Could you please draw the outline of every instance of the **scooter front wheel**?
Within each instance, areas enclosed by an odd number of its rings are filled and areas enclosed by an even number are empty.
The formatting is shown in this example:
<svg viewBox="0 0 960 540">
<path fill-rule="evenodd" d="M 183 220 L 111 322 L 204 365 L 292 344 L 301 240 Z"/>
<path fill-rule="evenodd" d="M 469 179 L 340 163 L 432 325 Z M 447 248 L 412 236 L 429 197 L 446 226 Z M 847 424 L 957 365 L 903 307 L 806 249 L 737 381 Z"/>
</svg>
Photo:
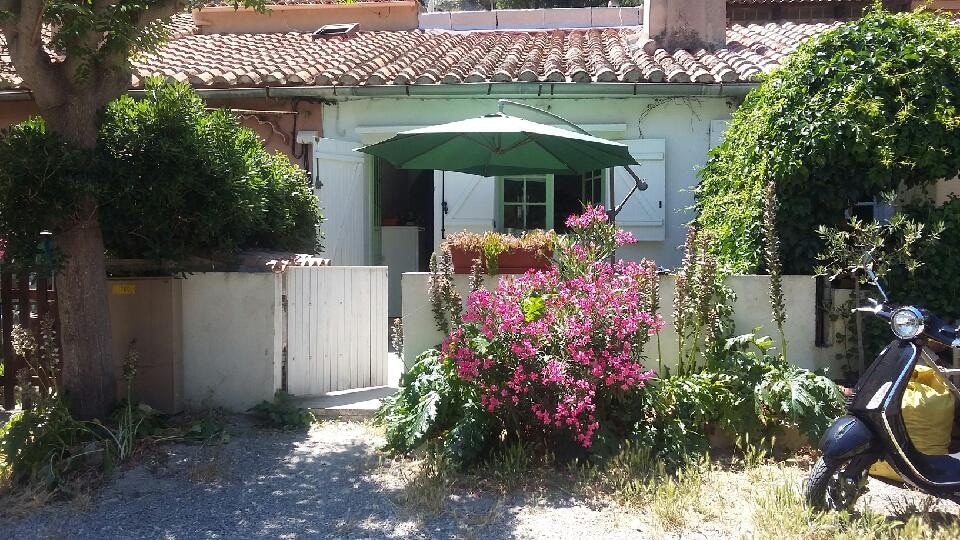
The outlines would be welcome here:
<svg viewBox="0 0 960 540">
<path fill-rule="evenodd" d="M 846 466 L 850 464 L 850 460 L 836 461 L 820 457 L 809 473 L 806 483 L 804 493 L 805 500 L 810 507 L 818 511 L 831 510 L 845 510 L 852 507 L 863 491 L 859 479 L 852 479 L 843 474 Z M 862 473 L 857 475 L 862 477 Z"/>
</svg>

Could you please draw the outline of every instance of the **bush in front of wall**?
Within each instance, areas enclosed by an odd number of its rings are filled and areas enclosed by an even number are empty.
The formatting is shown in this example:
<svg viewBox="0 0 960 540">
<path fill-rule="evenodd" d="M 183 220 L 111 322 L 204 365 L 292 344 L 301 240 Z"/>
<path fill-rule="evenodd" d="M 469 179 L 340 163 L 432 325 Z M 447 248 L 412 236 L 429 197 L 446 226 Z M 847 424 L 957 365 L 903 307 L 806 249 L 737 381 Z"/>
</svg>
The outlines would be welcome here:
<svg viewBox="0 0 960 540">
<path fill-rule="evenodd" d="M 230 255 L 240 249 L 271 249 L 315 253 L 319 250 L 317 227 L 322 217 L 305 172 L 291 163 L 285 155 L 266 152 L 262 140 L 253 130 L 241 126 L 235 115 L 226 110 L 207 110 L 205 102 L 187 85 L 153 79 L 147 82 L 143 100 L 124 96 L 109 104 L 103 114 L 99 144 L 110 187 L 102 202 L 101 213 L 106 247 L 117 257 L 180 260 L 195 255 Z"/>
<path fill-rule="evenodd" d="M 540 452 L 566 451 L 595 453 L 616 447 L 629 433 L 640 409 L 636 407 L 643 384 L 654 375 L 643 364 L 642 348 L 663 321 L 649 311 L 658 301 L 647 297 L 657 292 L 655 265 L 628 263 L 610 264 L 593 246 L 574 244 L 556 253 L 563 263 L 546 271 L 534 271 L 518 277 L 502 278 L 494 291 L 482 289 L 477 275 L 462 319 L 453 325 L 440 351 L 424 352 L 402 380 L 400 391 L 384 403 L 377 416 L 386 427 L 387 447 L 404 453 L 423 447 L 434 448 L 459 465 L 481 462 L 495 444 L 521 441 Z M 606 214 L 601 209 L 585 213 L 579 226 L 588 238 L 606 225 Z M 574 261 L 585 269 L 582 275 L 560 276 L 558 266 L 570 267 Z M 608 242 L 626 243 L 632 240 L 622 233 Z"/>
<path fill-rule="evenodd" d="M 773 339 L 752 334 L 743 334 L 726 340 L 719 355 L 711 363 L 693 371 L 664 376 L 650 381 L 642 400 L 643 416 L 635 426 L 632 439 L 670 466 L 677 467 L 708 452 L 711 442 L 708 429 L 737 444 L 743 441 L 770 441 L 787 428 L 795 428 L 814 445 L 833 421 L 842 413 L 843 397 L 837 385 L 822 373 L 813 372 L 790 364 L 773 351 Z"/>
<path fill-rule="evenodd" d="M 277 390 L 272 401 L 265 400 L 249 409 L 249 412 L 262 421 L 264 425 L 283 430 L 306 430 L 314 423 L 315 417 L 312 411 L 298 406 L 291 395 L 281 390 Z"/>
<path fill-rule="evenodd" d="M 756 273 L 764 269 L 762 224 L 765 188 L 773 183 L 779 203 L 775 220 L 781 248 L 780 257 L 784 273 L 810 273 L 823 244 L 814 232 L 819 225 L 838 226 L 843 222 L 845 211 L 855 203 L 873 199 L 883 193 L 927 184 L 956 175 L 960 169 L 960 108 L 954 98 L 960 94 L 960 29 L 946 16 L 925 11 L 897 14 L 873 10 L 861 19 L 836 28 L 804 43 L 781 67 L 770 74 L 735 113 L 724 142 L 711 153 L 696 192 L 697 223 L 712 236 L 712 251 L 735 273 Z"/>
<path fill-rule="evenodd" d="M 451 463 L 462 467 L 477 462 L 496 444 L 497 425 L 481 406 L 477 386 L 462 380 L 458 375 L 454 363 L 444 357 L 438 349 L 431 349 L 421 354 L 409 371 L 402 376 L 399 391 L 384 400 L 376 415 L 376 421 L 385 426 L 386 449 L 400 453 L 408 453 L 423 448 L 427 448 L 443 456 Z"/>
</svg>

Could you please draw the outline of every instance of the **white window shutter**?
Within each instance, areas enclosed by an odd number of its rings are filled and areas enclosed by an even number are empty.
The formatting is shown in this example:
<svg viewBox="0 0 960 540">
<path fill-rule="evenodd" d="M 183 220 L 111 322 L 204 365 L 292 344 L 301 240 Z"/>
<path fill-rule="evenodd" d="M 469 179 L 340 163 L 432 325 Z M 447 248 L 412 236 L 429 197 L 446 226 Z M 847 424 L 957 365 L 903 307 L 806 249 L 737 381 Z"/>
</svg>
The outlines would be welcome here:
<svg viewBox="0 0 960 540">
<path fill-rule="evenodd" d="M 616 219 L 618 226 L 632 233 L 639 241 L 665 241 L 665 215 L 667 204 L 665 197 L 665 139 L 642 139 L 636 140 L 618 141 L 628 146 L 631 154 L 641 165 L 630 167 L 649 185 L 645 191 L 637 191 L 627 201 L 624 207 Z M 616 167 L 614 171 L 614 199 L 610 205 L 618 204 L 636 183 L 633 178 L 623 167 Z"/>
<path fill-rule="evenodd" d="M 365 265 L 368 239 L 367 204 L 368 181 L 365 156 L 355 150 L 359 145 L 353 142 L 321 138 L 315 140 L 313 147 L 315 164 L 313 173 L 314 189 L 323 210 L 324 219 L 321 228 L 325 236 L 321 242 L 324 247 L 324 256 L 331 259 L 333 264 L 340 266 Z"/>
<path fill-rule="evenodd" d="M 447 236 L 465 230 L 473 232 L 486 232 L 494 229 L 495 203 L 495 178 L 448 171 L 435 171 L 435 219 L 434 224 L 437 247 L 441 237 L 441 227 Z M 443 214 L 443 201 L 445 201 L 447 213 Z"/>
<path fill-rule="evenodd" d="M 730 119 L 723 119 L 719 120 L 712 120 L 710 126 L 710 150 L 720 145 L 723 141 L 727 130 L 731 121 Z"/>
</svg>

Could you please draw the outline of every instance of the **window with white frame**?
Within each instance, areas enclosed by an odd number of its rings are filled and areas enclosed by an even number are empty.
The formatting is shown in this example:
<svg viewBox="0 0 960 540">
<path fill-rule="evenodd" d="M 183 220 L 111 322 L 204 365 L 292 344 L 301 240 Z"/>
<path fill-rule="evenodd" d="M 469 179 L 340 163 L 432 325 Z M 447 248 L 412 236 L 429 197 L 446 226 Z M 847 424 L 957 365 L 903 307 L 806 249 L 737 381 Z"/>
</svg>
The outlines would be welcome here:
<svg viewBox="0 0 960 540">
<path fill-rule="evenodd" d="M 497 229 L 504 232 L 517 233 L 534 229 L 555 229 L 561 232 L 565 230 L 564 222 L 570 214 L 579 213 L 586 204 L 603 204 L 606 191 L 607 170 L 597 170 L 581 175 L 542 175 L 506 176 L 497 178 Z"/>
<path fill-rule="evenodd" d="M 498 228 L 506 232 L 517 233 L 534 229 L 553 229 L 553 175 L 536 175 L 534 176 L 506 176 L 497 178 L 498 206 Z"/>
</svg>

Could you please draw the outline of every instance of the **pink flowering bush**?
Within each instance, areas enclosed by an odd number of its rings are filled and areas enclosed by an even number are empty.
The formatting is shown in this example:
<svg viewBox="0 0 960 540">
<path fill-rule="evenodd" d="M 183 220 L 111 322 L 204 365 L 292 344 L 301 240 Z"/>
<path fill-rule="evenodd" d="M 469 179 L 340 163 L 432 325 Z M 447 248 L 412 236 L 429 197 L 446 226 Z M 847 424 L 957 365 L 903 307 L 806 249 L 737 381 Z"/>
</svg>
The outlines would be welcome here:
<svg viewBox="0 0 960 540">
<path fill-rule="evenodd" d="M 566 235 L 558 238 L 556 242 L 557 248 L 556 265 L 561 276 L 568 278 L 593 272 L 592 264 L 607 259 L 616 249 L 637 242 L 632 234 L 617 227 L 609 221 L 609 217 L 603 206 L 588 205 L 582 214 L 569 216 L 565 222 L 570 232 Z"/>
<path fill-rule="evenodd" d="M 548 271 L 532 271 L 518 278 L 502 278 L 495 291 L 478 290 L 469 297 L 462 325 L 451 332 L 442 346 L 442 357 L 453 365 L 459 378 L 478 387 L 481 407 L 498 420 L 507 431 L 527 441 L 536 440 L 547 442 L 565 439 L 589 449 L 601 432 L 625 436 L 643 410 L 635 406 L 645 385 L 655 374 L 644 366 L 642 347 L 664 325 L 659 316 L 651 312 L 651 281 L 656 279 L 655 268 L 651 263 L 618 262 L 611 264 L 606 259 L 614 247 L 634 241 L 627 233 L 617 232 L 608 222 L 603 207 L 588 207 L 582 215 L 569 217 L 567 223 L 574 232 L 559 245 L 557 266 Z"/>
</svg>

